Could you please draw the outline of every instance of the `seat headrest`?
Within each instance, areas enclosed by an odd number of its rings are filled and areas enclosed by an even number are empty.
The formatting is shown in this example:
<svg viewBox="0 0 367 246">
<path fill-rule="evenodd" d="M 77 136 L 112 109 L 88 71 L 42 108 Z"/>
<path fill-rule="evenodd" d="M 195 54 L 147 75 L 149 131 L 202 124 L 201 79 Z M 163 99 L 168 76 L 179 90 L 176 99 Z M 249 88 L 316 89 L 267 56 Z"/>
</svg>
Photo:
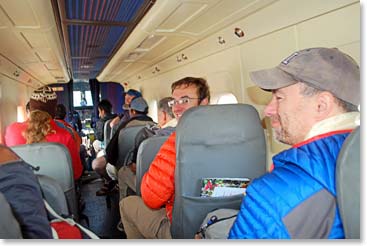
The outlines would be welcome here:
<svg viewBox="0 0 367 246">
<path fill-rule="evenodd" d="M 339 211 L 343 222 L 345 237 L 349 239 L 360 239 L 360 170 L 360 127 L 358 126 L 347 138 L 344 142 L 339 154 L 337 162 L 336 177 L 337 199 Z"/>
<path fill-rule="evenodd" d="M 191 143 L 202 144 L 208 143 L 213 144 L 229 141 L 233 142 L 238 141 L 242 142 L 245 139 L 250 139 L 255 137 L 259 130 L 263 131 L 258 113 L 253 106 L 245 104 L 228 104 L 224 105 L 214 105 L 200 106 L 188 109 L 181 118 L 177 126 L 177 137 L 183 138 L 179 141 L 190 141 Z"/>
</svg>

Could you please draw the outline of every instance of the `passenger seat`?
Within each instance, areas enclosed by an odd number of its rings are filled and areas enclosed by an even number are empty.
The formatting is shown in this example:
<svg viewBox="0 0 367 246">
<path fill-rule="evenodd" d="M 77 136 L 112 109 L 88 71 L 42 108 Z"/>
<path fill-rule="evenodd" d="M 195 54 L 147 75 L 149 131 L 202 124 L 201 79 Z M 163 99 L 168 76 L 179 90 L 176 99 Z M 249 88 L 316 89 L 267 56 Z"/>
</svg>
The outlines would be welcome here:
<svg viewBox="0 0 367 246">
<path fill-rule="evenodd" d="M 215 105 L 201 106 L 188 109 L 181 118 L 176 129 L 176 158 L 175 181 L 175 196 L 172 219 L 171 232 L 173 238 L 193 238 L 207 214 L 213 210 L 219 208 L 239 209 L 244 195 L 241 194 L 223 197 L 201 197 L 202 178 L 246 178 L 253 179 L 260 176 L 266 172 L 266 146 L 264 133 L 258 113 L 253 106 L 245 104 L 228 104 L 226 105 Z"/>
</svg>

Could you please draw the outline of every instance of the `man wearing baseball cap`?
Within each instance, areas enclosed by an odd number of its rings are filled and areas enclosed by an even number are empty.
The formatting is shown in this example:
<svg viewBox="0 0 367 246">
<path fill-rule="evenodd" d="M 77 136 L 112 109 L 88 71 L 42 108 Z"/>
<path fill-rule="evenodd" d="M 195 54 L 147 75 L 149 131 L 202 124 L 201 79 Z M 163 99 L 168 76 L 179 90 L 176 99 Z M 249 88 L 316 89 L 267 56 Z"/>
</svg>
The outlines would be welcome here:
<svg viewBox="0 0 367 246">
<path fill-rule="evenodd" d="M 126 111 L 116 117 L 110 122 L 110 126 L 111 126 L 113 132 L 117 132 L 116 131 L 120 124 L 122 124 L 128 120 L 129 120 L 129 114 L 127 111 L 131 102 L 134 98 L 142 97 L 142 94 L 138 91 L 134 89 L 130 89 L 125 93 L 124 94 L 124 102 L 123 109 Z"/>
<path fill-rule="evenodd" d="M 106 147 L 102 155 L 93 160 L 92 164 L 92 168 L 103 177 L 104 177 L 106 182 L 102 188 L 98 191 L 96 193 L 97 196 L 102 196 L 114 191 L 117 177 L 117 171 L 115 167 L 119 165 L 118 161 L 119 145 L 119 132 L 126 127 L 142 125 L 151 124 L 148 122 L 153 122 L 152 118 L 147 115 L 149 107 L 145 99 L 141 97 L 135 97 L 131 102 L 128 108 L 129 119 L 125 121 L 120 124 L 115 133 Z"/>
<path fill-rule="evenodd" d="M 342 223 L 336 202 L 335 174 L 336 162 L 339 152 L 344 141 L 349 134 L 357 125 L 359 117 L 358 106 L 360 102 L 360 72 L 358 64 L 349 56 L 335 48 L 311 48 L 296 52 L 285 59 L 275 68 L 257 71 L 250 73 L 251 79 L 261 88 L 272 92 L 272 98 L 265 110 L 265 116 L 269 117 L 277 140 L 293 147 L 278 154 L 273 157 L 273 171 L 254 180 L 248 187 L 238 215 L 229 233 L 229 238 L 233 239 L 244 238 L 296 238 L 300 239 L 313 238 L 345 238 Z"/>
</svg>

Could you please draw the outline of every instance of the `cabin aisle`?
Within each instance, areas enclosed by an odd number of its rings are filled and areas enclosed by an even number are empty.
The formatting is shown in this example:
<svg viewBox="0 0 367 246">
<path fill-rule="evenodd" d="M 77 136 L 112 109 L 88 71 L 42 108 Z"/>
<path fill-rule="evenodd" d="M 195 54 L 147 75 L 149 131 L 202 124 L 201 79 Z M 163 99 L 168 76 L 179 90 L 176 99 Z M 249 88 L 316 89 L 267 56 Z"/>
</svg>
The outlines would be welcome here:
<svg viewBox="0 0 367 246">
<path fill-rule="evenodd" d="M 111 207 L 107 209 L 107 205 L 106 203 L 108 199 L 106 196 L 96 196 L 96 191 L 102 187 L 103 183 L 102 179 L 92 179 L 93 180 L 88 180 L 84 181 L 81 187 L 81 192 L 85 207 L 82 213 L 87 216 L 89 220 L 89 226 L 88 228 L 98 235 L 101 239 L 126 239 L 125 233 L 117 230 L 117 225 L 120 219 L 119 209 L 118 204 L 119 200 L 119 196 L 118 192 L 115 193 L 109 196 L 111 203 Z M 83 226 L 87 226 L 86 222 L 82 219 L 81 223 Z M 96 177 L 96 175 L 92 173 L 92 177 L 93 176 Z"/>
</svg>

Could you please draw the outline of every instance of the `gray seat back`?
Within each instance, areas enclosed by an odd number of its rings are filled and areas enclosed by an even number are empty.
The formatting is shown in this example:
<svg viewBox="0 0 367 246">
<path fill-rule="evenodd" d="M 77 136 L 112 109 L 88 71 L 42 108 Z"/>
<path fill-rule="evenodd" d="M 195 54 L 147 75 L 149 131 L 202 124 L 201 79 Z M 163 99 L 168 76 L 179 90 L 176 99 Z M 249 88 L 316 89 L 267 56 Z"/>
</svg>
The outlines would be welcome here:
<svg viewBox="0 0 367 246">
<path fill-rule="evenodd" d="M 30 164 L 35 167 L 40 167 L 39 171 L 35 171 L 36 174 L 46 175 L 56 180 L 60 185 L 66 197 L 70 212 L 78 219 L 78 202 L 76 196 L 71 158 L 68 149 L 63 145 L 58 143 L 50 142 L 44 143 L 37 143 L 21 145 L 11 147 L 12 150 L 26 162 Z"/>
<path fill-rule="evenodd" d="M 21 239 L 23 238 L 19 223 L 15 217 L 9 204 L 5 197 L 1 192 L 0 194 L 0 238 L 3 239 Z"/>
<path fill-rule="evenodd" d="M 264 133 L 257 110 L 252 106 L 244 104 L 229 104 L 227 105 L 212 105 L 195 107 L 186 111 L 179 122 L 176 131 L 176 158 L 175 181 L 175 195 L 171 231 L 173 238 L 193 238 L 200 227 L 202 221 L 209 212 L 217 208 L 224 208 L 239 209 L 243 198 L 243 194 L 224 197 L 200 197 L 202 178 L 248 178 L 253 179 L 265 173 L 266 169 L 266 146 Z"/>
<path fill-rule="evenodd" d="M 62 215 L 69 215 L 70 213 L 67 203 L 65 195 L 59 183 L 54 179 L 48 176 L 44 175 L 37 175 L 37 176 L 44 198 L 54 210 L 57 214 Z"/>
<path fill-rule="evenodd" d="M 343 222 L 345 237 L 349 239 L 360 239 L 360 176 L 361 172 L 360 165 L 360 127 L 357 127 L 346 139 L 339 154 L 337 162 L 336 177 L 337 199 L 339 211 Z"/>
<path fill-rule="evenodd" d="M 142 125 L 132 126 L 124 128 L 119 132 L 118 141 L 118 149 L 119 147 L 118 154 L 118 161 L 116 167 L 119 170 L 125 163 L 127 156 L 127 155 L 134 147 L 135 142 L 135 138 L 137 134 L 141 129 L 145 127 L 145 124 Z"/>
<path fill-rule="evenodd" d="M 148 170 L 150 165 L 154 159 L 159 150 L 163 143 L 167 140 L 168 136 L 154 136 L 144 140 L 140 145 L 137 153 L 136 166 L 136 194 L 140 196 L 140 187 L 142 178 L 147 170 Z"/>
<path fill-rule="evenodd" d="M 114 119 L 109 119 L 111 120 L 107 120 L 104 124 L 104 148 L 106 148 L 111 138 L 111 129 L 110 122 Z"/>
</svg>

